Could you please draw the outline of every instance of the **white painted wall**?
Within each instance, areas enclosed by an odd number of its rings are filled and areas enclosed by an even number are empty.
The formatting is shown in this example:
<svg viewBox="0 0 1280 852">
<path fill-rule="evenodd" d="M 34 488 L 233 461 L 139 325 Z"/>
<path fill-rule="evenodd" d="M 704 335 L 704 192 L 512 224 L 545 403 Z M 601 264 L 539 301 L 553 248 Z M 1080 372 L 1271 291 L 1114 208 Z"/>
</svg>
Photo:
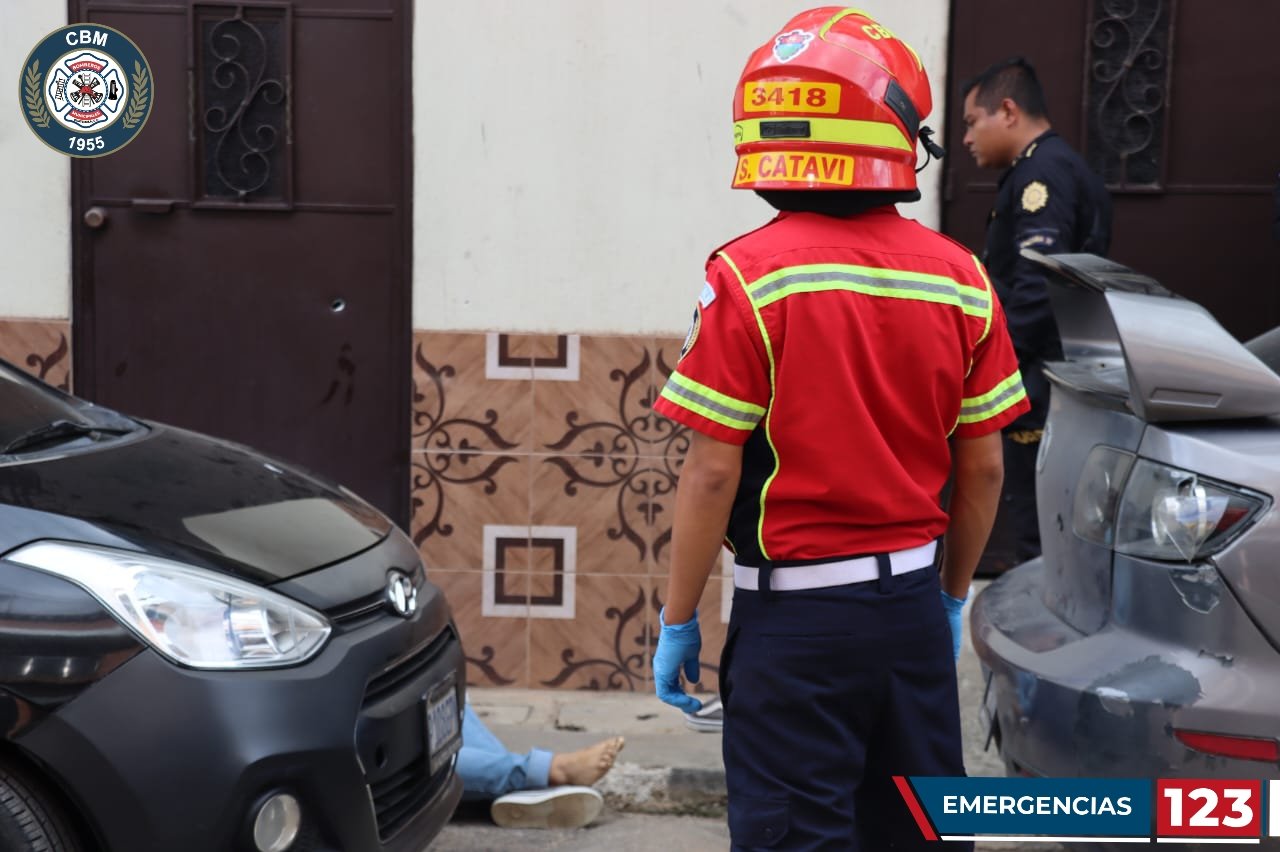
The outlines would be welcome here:
<svg viewBox="0 0 1280 852">
<path fill-rule="evenodd" d="M 423 329 L 682 334 L 701 284 L 705 258 L 719 244 L 769 219 L 773 211 L 753 193 L 728 189 L 734 167 L 731 108 L 734 85 L 749 54 L 807 4 L 776 0 L 601 2 L 582 0 L 473 0 L 463 3 L 416 3 L 414 39 L 415 210 L 414 215 L 414 327 Z M 935 106 L 928 122 L 944 138 L 948 0 L 866 0 L 859 4 L 917 50 L 931 75 Z M 932 164 L 921 176 L 924 199 L 903 212 L 936 227 L 941 168 Z"/>
<path fill-rule="evenodd" d="M 2 0 L 0 7 L 0 225 L 0 317 L 66 318 L 70 316 L 71 276 L 69 219 L 70 175 L 69 159 L 45 146 L 24 122 L 19 100 L 19 80 L 28 54 L 44 36 L 66 24 L 66 3 L 47 0 Z"/>
</svg>

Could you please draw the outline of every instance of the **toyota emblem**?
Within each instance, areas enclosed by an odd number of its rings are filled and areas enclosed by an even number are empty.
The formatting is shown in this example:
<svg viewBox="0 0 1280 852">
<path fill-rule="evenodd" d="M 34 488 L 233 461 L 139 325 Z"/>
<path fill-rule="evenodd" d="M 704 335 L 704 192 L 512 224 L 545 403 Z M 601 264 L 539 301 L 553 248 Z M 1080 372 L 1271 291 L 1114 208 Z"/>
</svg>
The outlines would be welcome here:
<svg viewBox="0 0 1280 852">
<path fill-rule="evenodd" d="M 394 570 L 389 572 L 386 593 L 386 598 L 389 605 L 395 613 L 407 619 L 413 616 L 417 607 L 417 591 L 411 577 L 400 571 Z"/>
</svg>

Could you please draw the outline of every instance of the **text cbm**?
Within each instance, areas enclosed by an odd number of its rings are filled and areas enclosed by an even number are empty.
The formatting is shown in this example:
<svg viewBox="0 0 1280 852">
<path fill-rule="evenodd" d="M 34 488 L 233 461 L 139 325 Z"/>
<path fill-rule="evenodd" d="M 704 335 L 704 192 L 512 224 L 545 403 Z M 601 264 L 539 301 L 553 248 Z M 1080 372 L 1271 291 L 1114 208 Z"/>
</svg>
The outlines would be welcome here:
<svg viewBox="0 0 1280 852">
<path fill-rule="evenodd" d="M 108 37 L 108 33 L 101 31 L 83 30 L 75 31 L 73 30 L 66 33 L 66 41 L 68 45 L 74 46 L 78 44 L 90 44 L 102 47 L 106 45 Z"/>
</svg>

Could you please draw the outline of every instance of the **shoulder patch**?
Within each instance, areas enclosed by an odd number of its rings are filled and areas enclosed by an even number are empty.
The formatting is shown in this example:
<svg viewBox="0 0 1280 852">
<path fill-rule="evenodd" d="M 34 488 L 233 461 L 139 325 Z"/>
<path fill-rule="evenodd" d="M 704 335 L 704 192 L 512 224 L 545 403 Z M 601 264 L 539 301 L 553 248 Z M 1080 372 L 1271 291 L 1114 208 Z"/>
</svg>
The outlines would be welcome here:
<svg viewBox="0 0 1280 852">
<path fill-rule="evenodd" d="M 693 318 L 685 340 L 682 346 L 678 360 L 683 360 L 689 353 L 698 339 L 701 323 L 701 317 L 702 307 L 700 303 L 699 305 L 695 307 Z"/>
<path fill-rule="evenodd" d="M 1021 197 L 1021 208 L 1028 213 L 1036 213 L 1043 209 L 1049 201 L 1049 194 L 1047 186 L 1042 181 L 1033 181 L 1024 188 Z"/>
<path fill-rule="evenodd" d="M 699 306 L 703 309 L 708 308 L 716 298 L 716 293 L 710 282 L 705 282 L 699 298 Z"/>
</svg>

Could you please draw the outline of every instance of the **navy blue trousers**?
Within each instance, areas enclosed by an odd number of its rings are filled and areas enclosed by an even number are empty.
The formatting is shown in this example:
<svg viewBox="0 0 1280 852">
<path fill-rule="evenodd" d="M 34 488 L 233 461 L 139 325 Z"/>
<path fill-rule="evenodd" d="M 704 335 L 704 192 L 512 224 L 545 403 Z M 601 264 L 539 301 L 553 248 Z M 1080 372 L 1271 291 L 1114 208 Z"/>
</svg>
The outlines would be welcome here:
<svg viewBox="0 0 1280 852">
<path fill-rule="evenodd" d="M 891 578 L 825 589 L 768 593 L 736 589 L 720 672 L 725 718 L 723 748 L 729 798 L 729 823 L 733 850 L 769 849 L 856 852 L 971 850 L 973 844 L 926 842 L 893 781 L 892 775 L 964 776 L 956 679 L 949 628 L 941 605 L 937 572 L 925 569 Z"/>
</svg>

